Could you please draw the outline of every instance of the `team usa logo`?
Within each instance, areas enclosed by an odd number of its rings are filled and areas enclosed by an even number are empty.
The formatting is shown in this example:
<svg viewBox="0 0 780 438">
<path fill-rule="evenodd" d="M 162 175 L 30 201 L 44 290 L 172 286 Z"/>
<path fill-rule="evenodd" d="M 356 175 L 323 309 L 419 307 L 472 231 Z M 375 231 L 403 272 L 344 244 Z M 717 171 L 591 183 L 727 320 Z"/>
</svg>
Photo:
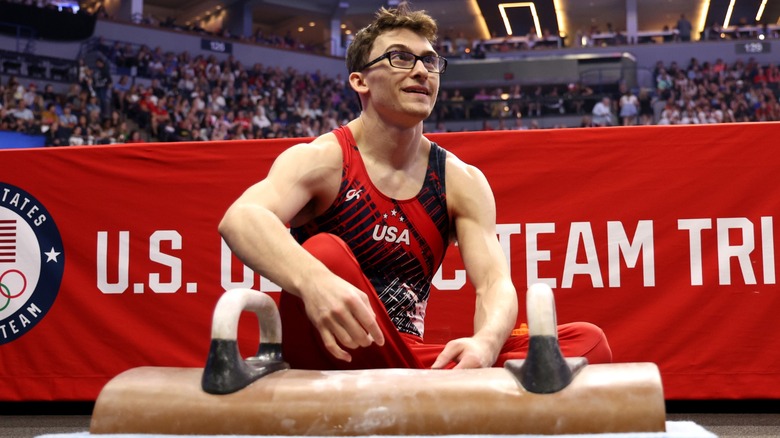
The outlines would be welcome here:
<svg viewBox="0 0 780 438">
<path fill-rule="evenodd" d="M 26 191 L 0 181 L 0 345 L 13 341 L 24 335 L 42 320 L 53 304 L 58 293 L 64 270 L 65 256 L 60 234 L 52 217 L 43 205 Z"/>
<path fill-rule="evenodd" d="M 372 238 L 376 241 L 381 241 L 383 240 L 392 243 L 410 245 L 410 234 L 408 228 L 406 228 L 405 219 L 403 215 L 398 211 L 394 209 L 388 213 L 383 214 L 383 223 L 375 225 L 372 235 Z"/>
</svg>

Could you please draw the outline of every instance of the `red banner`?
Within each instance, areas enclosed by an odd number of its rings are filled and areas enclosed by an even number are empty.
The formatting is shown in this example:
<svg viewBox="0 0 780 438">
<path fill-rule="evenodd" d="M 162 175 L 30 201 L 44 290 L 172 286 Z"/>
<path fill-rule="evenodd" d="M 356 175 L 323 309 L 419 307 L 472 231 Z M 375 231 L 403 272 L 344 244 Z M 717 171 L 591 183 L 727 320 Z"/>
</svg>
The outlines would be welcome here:
<svg viewBox="0 0 780 438">
<path fill-rule="evenodd" d="M 725 399 L 780 398 L 780 332 L 774 328 L 780 304 L 777 280 L 775 221 L 780 216 L 779 151 L 770 142 L 780 134 L 780 123 L 704 126 L 646 127 L 432 134 L 430 138 L 484 171 L 498 199 L 498 236 L 509 259 L 524 318 L 524 292 L 529 282 L 546 281 L 555 291 L 559 322 L 590 321 L 604 328 L 617 362 L 654 362 L 660 366 L 667 399 Z M 94 400 L 102 386 L 116 374 L 139 365 L 203 367 L 208 349 L 212 310 L 224 289 L 247 286 L 274 293 L 277 287 L 247 270 L 230 253 L 217 232 L 217 224 L 228 205 L 248 186 L 264 177 L 274 157 L 298 139 L 279 140 L 98 146 L 0 151 L 0 371 L 0 400 Z M 426 340 L 439 341 L 470 334 L 474 295 L 454 245 L 436 277 L 427 317 Z M 255 352 L 258 325 L 249 317 L 241 322 L 241 346 L 246 356 Z"/>
</svg>

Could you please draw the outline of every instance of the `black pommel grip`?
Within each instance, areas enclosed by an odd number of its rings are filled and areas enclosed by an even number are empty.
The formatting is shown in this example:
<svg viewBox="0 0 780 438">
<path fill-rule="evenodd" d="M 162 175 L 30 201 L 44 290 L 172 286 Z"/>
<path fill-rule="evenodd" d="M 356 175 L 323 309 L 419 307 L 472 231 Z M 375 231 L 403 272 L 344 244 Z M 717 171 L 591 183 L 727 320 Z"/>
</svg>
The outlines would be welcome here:
<svg viewBox="0 0 780 438">
<path fill-rule="evenodd" d="M 264 293 L 249 289 L 234 289 L 224 293 L 217 303 L 212 322 L 212 339 L 201 383 L 202 390 L 211 394 L 229 394 L 240 390 L 264 376 L 279 370 L 289 369 L 289 365 L 283 361 L 281 345 L 281 324 L 278 310 L 274 301 Z M 256 356 L 243 360 L 240 354 L 237 341 L 237 328 L 240 315 L 243 310 L 255 311 L 259 321 L 261 339 Z"/>
<path fill-rule="evenodd" d="M 559 346 L 557 334 L 557 321 L 553 293 L 549 286 L 539 283 L 531 286 L 527 293 L 527 307 L 529 330 L 529 347 L 526 359 L 522 360 L 513 360 L 505 362 L 505 368 L 511 372 L 521 386 L 526 390 L 533 393 L 546 394 L 558 392 L 569 385 L 578 371 L 587 364 L 587 360 L 583 358 L 564 358 Z"/>
</svg>

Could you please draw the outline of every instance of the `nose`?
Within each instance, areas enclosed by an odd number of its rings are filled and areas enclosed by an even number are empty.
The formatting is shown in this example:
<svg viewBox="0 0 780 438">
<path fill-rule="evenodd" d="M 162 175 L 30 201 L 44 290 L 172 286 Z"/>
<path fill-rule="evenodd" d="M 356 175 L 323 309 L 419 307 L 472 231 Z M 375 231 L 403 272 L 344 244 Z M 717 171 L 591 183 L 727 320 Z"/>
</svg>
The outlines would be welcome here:
<svg viewBox="0 0 780 438">
<path fill-rule="evenodd" d="M 416 76 L 421 74 L 427 77 L 430 73 L 425 66 L 422 60 L 423 59 L 416 58 L 414 64 L 412 68 L 413 75 Z"/>
</svg>

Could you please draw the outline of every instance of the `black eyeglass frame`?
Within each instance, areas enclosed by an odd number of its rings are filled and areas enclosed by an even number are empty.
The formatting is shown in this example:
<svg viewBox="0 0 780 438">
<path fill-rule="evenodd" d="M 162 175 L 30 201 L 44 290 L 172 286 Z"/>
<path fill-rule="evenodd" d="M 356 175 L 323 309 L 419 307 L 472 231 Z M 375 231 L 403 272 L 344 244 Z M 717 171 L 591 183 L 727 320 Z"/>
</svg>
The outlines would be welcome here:
<svg viewBox="0 0 780 438">
<path fill-rule="evenodd" d="M 447 59 L 439 55 L 431 54 L 420 56 L 407 51 L 393 50 L 385 53 L 364 65 L 359 71 L 362 71 L 376 64 L 385 59 L 387 59 L 390 65 L 394 68 L 409 70 L 413 70 L 418 61 L 422 61 L 424 68 L 426 64 L 424 58 L 431 58 L 431 57 L 440 59 L 443 63 L 440 62 L 441 67 L 439 71 L 431 71 L 426 66 L 426 70 L 431 73 L 439 74 L 443 74 L 446 70 L 448 63 Z M 392 55 L 400 53 L 411 55 L 414 59 L 414 63 L 409 67 L 400 67 L 393 64 Z"/>
</svg>

